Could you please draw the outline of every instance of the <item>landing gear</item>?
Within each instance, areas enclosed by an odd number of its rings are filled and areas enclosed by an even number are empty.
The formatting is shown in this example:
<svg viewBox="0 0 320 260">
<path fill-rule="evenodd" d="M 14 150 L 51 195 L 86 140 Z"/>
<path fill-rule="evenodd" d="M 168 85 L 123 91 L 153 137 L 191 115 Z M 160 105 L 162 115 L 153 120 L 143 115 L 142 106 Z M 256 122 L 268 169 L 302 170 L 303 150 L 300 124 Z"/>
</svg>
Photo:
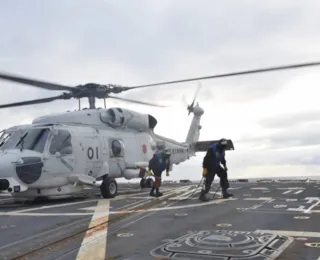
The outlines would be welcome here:
<svg viewBox="0 0 320 260">
<path fill-rule="evenodd" d="M 152 178 L 147 178 L 149 179 L 142 178 L 140 182 L 140 185 L 141 189 L 146 188 L 152 188 L 154 182 Z"/>
<path fill-rule="evenodd" d="M 100 191 L 103 198 L 114 198 L 117 194 L 118 190 L 117 189 L 117 183 L 113 178 L 105 177 L 100 187 Z"/>
<path fill-rule="evenodd" d="M 147 186 L 148 188 L 152 188 L 154 183 L 153 179 L 152 178 L 148 178 L 146 182 L 147 182 Z"/>
</svg>

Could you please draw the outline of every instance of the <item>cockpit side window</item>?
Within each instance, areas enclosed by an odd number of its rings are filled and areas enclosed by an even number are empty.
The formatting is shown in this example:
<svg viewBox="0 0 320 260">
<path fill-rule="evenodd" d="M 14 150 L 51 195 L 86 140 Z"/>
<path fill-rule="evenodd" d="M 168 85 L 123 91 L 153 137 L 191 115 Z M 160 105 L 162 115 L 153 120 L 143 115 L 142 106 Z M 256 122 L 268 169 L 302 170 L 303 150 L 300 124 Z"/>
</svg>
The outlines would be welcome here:
<svg viewBox="0 0 320 260">
<path fill-rule="evenodd" d="M 58 152 L 63 155 L 72 154 L 73 151 L 71 141 L 71 135 L 69 131 L 60 129 L 59 131 L 58 129 L 57 135 L 54 135 L 51 142 L 49 149 L 50 154 L 54 155 L 55 154 Z"/>
</svg>

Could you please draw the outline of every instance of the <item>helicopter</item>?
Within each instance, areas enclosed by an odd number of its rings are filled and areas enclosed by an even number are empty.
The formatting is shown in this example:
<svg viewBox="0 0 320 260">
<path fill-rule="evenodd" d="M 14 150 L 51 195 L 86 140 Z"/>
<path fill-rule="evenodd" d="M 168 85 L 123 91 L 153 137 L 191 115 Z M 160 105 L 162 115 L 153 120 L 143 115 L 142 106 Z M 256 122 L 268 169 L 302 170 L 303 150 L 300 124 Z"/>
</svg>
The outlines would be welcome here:
<svg viewBox="0 0 320 260">
<path fill-rule="evenodd" d="M 0 192 L 8 192 L 14 197 L 33 198 L 72 195 L 82 192 L 86 186 L 99 187 L 102 198 L 114 198 L 118 193 L 117 178 L 124 178 L 128 180 L 139 178 L 141 188 L 153 186 L 153 179 L 147 175 L 148 164 L 155 151 L 162 148 L 170 154 L 170 171 L 174 164 L 178 165 L 196 155 L 197 152 L 206 152 L 209 146 L 220 140 L 199 141 L 201 127 L 200 122 L 205 110 L 195 103 L 196 95 L 187 109 L 193 116 L 185 141 L 181 142 L 156 134 L 154 130 L 157 124 L 157 119 L 151 115 L 117 107 L 106 108 L 106 99 L 110 98 L 151 106 L 162 106 L 141 101 L 111 96 L 110 93 L 117 93 L 140 88 L 234 76 L 280 70 L 316 66 L 320 65 L 320 62 L 306 63 L 235 72 L 210 76 L 163 82 L 131 87 L 110 84 L 104 85 L 93 83 L 72 87 L 46 82 L 6 73 L 0 73 L 0 79 L 23 84 L 53 91 L 66 91 L 61 94 L 53 97 L 0 105 L 0 108 L 5 108 L 50 102 L 59 99 L 68 100 L 72 98 L 79 99 L 79 108 L 75 111 L 48 115 L 36 118 L 29 124 L 13 126 L 0 132 Z M 81 109 L 80 98 L 89 98 L 89 109 Z M 104 100 L 104 109 L 95 107 L 96 98 Z M 227 145 L 226 150 L 234 150 L 234 145 L 231 139 L 227 139 Z"/>
</svg>

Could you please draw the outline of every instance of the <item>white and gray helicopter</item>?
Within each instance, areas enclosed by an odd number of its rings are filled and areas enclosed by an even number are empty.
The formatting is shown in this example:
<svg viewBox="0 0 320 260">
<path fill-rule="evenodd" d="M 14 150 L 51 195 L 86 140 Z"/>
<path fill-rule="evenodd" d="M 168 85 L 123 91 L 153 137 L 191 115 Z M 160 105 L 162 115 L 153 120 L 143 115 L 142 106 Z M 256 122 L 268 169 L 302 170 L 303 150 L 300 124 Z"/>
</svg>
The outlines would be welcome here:
<svg viewBox="0 0 320 260">
<path fill-rule="evenodd" d="M 165 147 L 171 154 L 171 171 L 173 164 L 177 165 L 187 160 L 198 152 L 205 152 L 211 144 L 215 143 L 219 140 L 199 141 L 201 127 L 200 121 L 204 111 L 198 104 L 194 105 L 195 99 L 188 107 L 189 114 L 194 113 L 186 139 L 182 143 L 154 133 L 157 122 L 156 118 L 151 115 L 117 107 L 106 108 L 106 98 L 110 98 L 147 105 L 158 106 L 150 103 L 112 96 L 109 93 L 118 93 L 129 90 L 155 86 L 248 74 L 255 73 L 320 65 L 320 62 L 315 62 L 231 73 L 131 87 L 127 87 L 116 85 L 101 85 L 93 83 L 71 87 L 25 78 L 10 74 L 0 73 L 0 79 L 11 81 L 44 89 L 58 91 L 68 91 L 54 97 L 1 105 L 0 108 L 4 108 L 43 103 L 61 99 L 69 99 L 74 98 L 79 100 L 79 110 L 35 118 L 31 124 L 14 126 L 4 130 L 0 134 L 0 191 L 9 193 L 14 197 L 32 198 L 70 195 L 79 193 L 87 186 L 95 186 L 100 187 L 101 195 L 105 198 L 114 198 L 118 192 L 117 178 L 133 179 L 141 178 L 140 187 L 149 187 L 153 186 L 153 180 L 145 174 L 149 161 L 158 147 Z M 89 109 L 80 109 L 80 98 L 89 98 Z M 104 99 L 104 109 L 96 108 L 95 103 L 96 98 Z M 228 139 L 227 150 L 233 150 L 234 146 L 232 140 Z"/>
</svg>

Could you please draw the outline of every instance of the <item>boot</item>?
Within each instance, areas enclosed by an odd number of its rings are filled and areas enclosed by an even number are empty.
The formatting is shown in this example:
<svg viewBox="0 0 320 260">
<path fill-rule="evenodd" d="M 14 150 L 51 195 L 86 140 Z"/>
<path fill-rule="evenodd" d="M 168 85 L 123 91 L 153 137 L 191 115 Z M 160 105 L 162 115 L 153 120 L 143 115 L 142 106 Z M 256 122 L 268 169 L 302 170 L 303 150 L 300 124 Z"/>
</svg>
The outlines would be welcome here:
<svg viewBox="0 0 320 260">
<path fill-rule="evenodd" d="M 159 197 L 163 196 L 163 193 L 159 192 L 159 188 L 156 188 L 156 195 L 154 196 Z"/>
<path fill-rule="evenodd" d="M 204 201 L 204 202 L 209 201 L 209 199 L 206 195 L 205 191 L 203 190 L 202 189 L 199 196 L 199 200 Z"/>
<path fill-rule="evenodd" d="M 223 189 L 222 192 L 223 198 L 226 198 L 233 197 L 233 194 L 228 193 L 226 189 Z"/>
<path fill-rule="evenodd" d="M 153 197 L 157 196 L 154 194 L 155 187 L 153 186 L 151 190 L 149 195 Z"/>
</svg>

